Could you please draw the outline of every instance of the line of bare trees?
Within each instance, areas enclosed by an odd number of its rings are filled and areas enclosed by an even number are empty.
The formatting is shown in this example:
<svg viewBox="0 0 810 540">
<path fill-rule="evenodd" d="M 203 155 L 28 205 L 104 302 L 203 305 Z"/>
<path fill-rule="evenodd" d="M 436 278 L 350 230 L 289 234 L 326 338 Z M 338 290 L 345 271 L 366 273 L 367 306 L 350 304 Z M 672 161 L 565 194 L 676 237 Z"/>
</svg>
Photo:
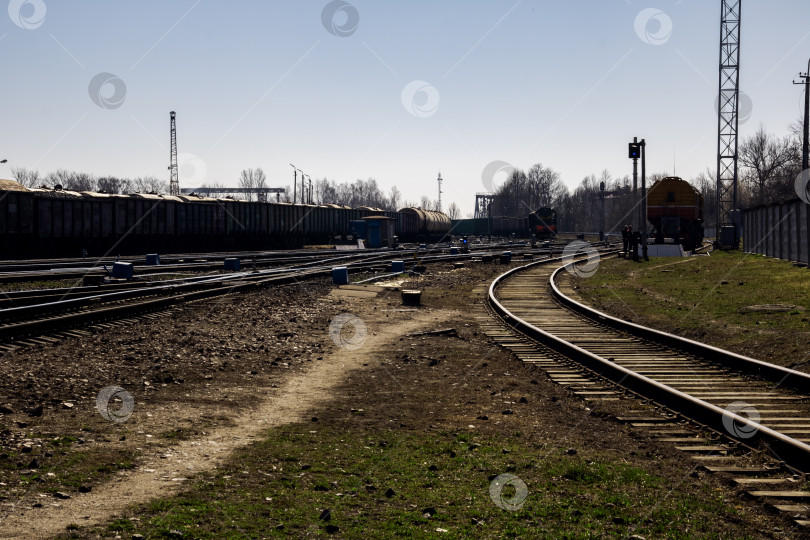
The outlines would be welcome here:
<svg viewBox="0 0 810 540">
<path fill-rule="evenodd" d="M 52 188 L 60 185 L 62 189 L 74 191 L 90 191 L 113 194 L 140 192 L 141 193 L 167 193 L 169 183 L 154 176 L 147 176 L 130 179 L 111 176 L 96 176 L 86 173 L 61 169 L 42 175 L 38 171 L 21 167 L 15 167 L 10 170 L 15 181 L 27 188 L 47 187 Z"/>
<path fill-rule="evenodd" d="M 491 209 L 493 216 L 524 216 L 541 207 L 550 207 L 557 206 L 562 202 L 561 198 L 569 192 L 558 172 L 537 163 L 529 168 L 528 172 L 518 169 L 514 169 L 507 181 L 498 188 Z"/>
<path fill-rule="evenodd" d="M 364 206 L 391 211 L 396 211 L 402 208 L 411 206 L 431 210 L 439 210 L 438 201 L 423 195 L 418 202 L 403 200 L 401 191 L 393 185 L 388 192 L 384 192 L 375 179 L 371 178 L 366 180 L 358 179 L 353 182 L 338 182 L 324 178 L 316 180 L 313 188 L 314 194 L 314 203 L 319 204 L 335 204 L 347 206 L 354 208 Z M 457 218 L 460 213 L 458 206 L 452 203 L 447 211 L 451 218 Z"/>
<path fill-rule="evenodd" d="M 85 173 L 62 169 L 43 175 L 35 170 L 20 167 L 11 169 L 15 181 L 28 188 L 43 187 L 53 188 L 60 185 L 62 189 L 74 191 L 91 191 L 111 194 L 142 193 L 168 194 L 168 182 L 152 176 L 141 177 L 132 179 L 109 176 L 98 177 Z M 325 179 L 315 181 L 313 192 L 316 204 L 336 204 L 349 206 L 353 208 L 365 206 L 394 211 L 406 206 L 414 206 L 432 210 L 438 210 L 438 202 L 424 195 L 418 202 L 403 200 L 400 190 L 394 185 L 386 194 L 374 178 L 352 182 L 339 183 Z M 267 177 L 261 168 L 249 168 L 241 171 L 237 182 L 240 188 L 264 188 L 268 186 Z M 454 219 L 459 217 L 460 211 L 457 204 L 453 203 L 445 210 Z M 202 187 L 217 188 L 227 192 L 227 188 L 222 182 L 208 181 Z M 280 194 L 277 200 L 290 203 L 290 186 L 286 186 L 284 193 Z M 239 195 L 246 200 L 252 201 L 257 200 L 257 193 L 246 193 Z"/>
<path fill-rule="evenodd" d="M 592 174 L 585 177 L 575 189 L 569 190 L 558 173 L 540 164 L 535 164 L 526 172 L 519 169 L 514 170 L 506 182 L 497 189 L 492 206 L 492 216 L 524 216 L 540 207 L 548 206 L 557 210 L 559 229 L 565 231 L 599 231 L 600 222 L 600 183 L 605 182 L 605 231 L 618 233 L 624 224 L 634 224 L 637 220 L 634 211 L 635 206 L 630 177 L 613 178 L 606 169 L 598 177 Z M 742 139 L 739 146 L 739 166 L 738 203 L 741 208 L 761 204 L 776 203 L 796 197 L 794 184 L 796 176 L 801 172 L 801 123 L 790 125 L 790 135 L 781 137 L 768 133 L 762 125 L 751 135 Z M 713 226 L 716 200 L 716 170 L 711 166 L 692 178 L 685 178 L 704 196 L 704 214 L 706 223 Z M 666 171 L 648 175 L 647 187 L 670 174 Z"/>
<path fill-rule="evenodd" d="M 515 169 L 505 183 L 498 188 L 491 208 L 493 216 L 524 216 L 540 207 L 551 207 L 557 210 L 560 230 L 595 231 L 599 229 L 600 209 L 600 183 L 605 182 L 605 226 L 607 231 L 618 231 L 625 223 L 632 222 L 633 197 L 629 177 L 613 178 L 606 169 L 598 176 L 590 174 L 572 191 L 564 184 L 559 173 L 537 162 L 526 171 Z M 801 122 L 790 126 L 789 136 L 781 137 L 768 133 L 762 124 L 751 136 L 742 139 L 739 148 L 739 180 L 738 199 L 740 207 L 779 202 L 795 197 L 794 182 L 801 169 Z M 41 176 L 37 170 L 12 168 L 14 179 L 25 187 L 54 187 L 58 185 L 67 190 L 109 193 L 168 193 L 168 183 L 151 175 L 132 179 L 109 176 L 96 177 L 90 174 L 60 169 Z M 403 200 L 401 191 L 394 185 L 386 194 L 374 178 L 340 183 L 325 178 L 314 181 L 315 204 L 337 204 L 352 207 L 368 206 L 393 211 L 409 206 L 432 210 L 439 210 L 438 201 L 423 195 L 419 201 Z M 716 172 L 710 167 L 689 180 L 704 196 L 706 222 L 713 223 L 716 198 Z M 267 177 L 261 168 L 242 170 L 238 180 L 239 186 L 245 188 L 267 187 Z M 458 205 L 452 203 L 443 209 L 453 220 L 461 217 Z M 648 186 L 668 174 L 664 172 L 649 175 Z M 290 189 L 288 185 L 279 200 L 290 201 Z M 244 194 L 246 200 L 255 200 L 256 194 Z M 224 187 L 215 182 L 204 187 Z"/>
<path fill-rule="evenodd" d="M 600 184 L 605 183 L 605 230 L 621 230 L 623 225 L 631 221 L 633 204 L 632 190 L 629 177 L 613 178 L 607 170 L 602 171 L 599 177 L 593 174 L 586 176 L 576 188 L 572 191 L 564 184 L 559 173 L 539 163 L 530 167 L 527 173 L 520 169 L 515 169 L 505 183 L 497 189 L 491 208 L 493 217 L 501 216 L 524 217 L 539 208 L 548 207 L 557 210 L 558 228 L 562 231 L 598 231 L 600 226 Z"/>
</svg>

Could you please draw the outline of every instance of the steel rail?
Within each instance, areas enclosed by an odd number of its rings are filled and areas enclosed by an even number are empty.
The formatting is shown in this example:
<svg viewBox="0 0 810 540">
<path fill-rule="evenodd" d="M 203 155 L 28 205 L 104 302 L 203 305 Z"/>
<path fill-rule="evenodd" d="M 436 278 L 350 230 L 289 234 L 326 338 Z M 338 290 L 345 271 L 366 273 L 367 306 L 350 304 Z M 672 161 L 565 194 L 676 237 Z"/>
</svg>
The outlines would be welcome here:
<svg viewBox="0 0 810 540">
<path fill-rule="evenodd" d="M 747 434 L 753 432 L 752 436 L 744 440 L 734 439 L 747 446 L 759 442 L 763 443 L 775 457 L 802 471 L 810 470 L 810 446 L 775 430 L 668 386 L 617 364 L 566 341 L 531 324 L 510 312 L 496 297 L 496 290 L 509 278 L 522 271 L 547 261 L 540 261 L 512 269 L 497 277 L 490 285 L 487 296 L 487 303 L 503 321 L 519 332 L 629 390 L 654 401 L 686 417 L 722 433 L 727 433 L 724 422 L 732 421 L 739 426 L 745 426 Z M 646 340 L 661 344 L 656 338 L 665 333 L 651 331 Z M 714 352 L 723 350 L 706 346 L 706 351 Z M 551 274 L 555 275 L 568 265 L 564 265 Z M 700 355 L 711 362 L 712 357 Z M 557 290 L 556 295 L 565 296 Z"/>
<path fill-rule="evenodd" d="M 17 340 L 60 330 L 88 325 L 166 309 L 182 302 L 240 292 L 317 277 L 328 277 L 332 271 L 332 266 L 319 266 L 314 268 L 292 268 L 264 270 L 260 272 L 245 272 L 212 276 L 191 283 L 166 285 L 155 288 L 145 288 L 112 292 L 107 295 L 94 294 L 88 297 L 67 299 L 62 301 L 0 310 L 0 317 L 6 317 L 6 324 L 0 325 L 0 342 L 7 343 Z M 388 259 L 392 254 L 371 253 L 364 260 L 344 263 L 350 269 L 363 271 L 379 268 L 383 255 Z M 427 264 L 472 258 L 472 254 L 453 255 L 421 255 L 418 260 Z M 147 300 L 135 301 L 145 296 L 161 296 Z M 19 320 L 23 317 L 36 317 L 36 319 Z M 112 303 L 119 301 L 119 305 L 99 305 Z M 75 310 L 65 314 L 65 308 Z M 12 321 L 7 319 L 12 315 L 17 319 Z"/>
<path fill-rule="evenodd" d="M 563 294 L 556 285 L 556 277 L 566 266 L 556 269 L 549 280 L 553 296 L 567 307 L 588 318 L 637 337 L 683 351 L 723 365 L 733 370 L 751 374 L 784 387 L 792 388 L 801 392 L 810 392 L 810 374 L 758 360 L 692 340 L 616 318 L 578 302 Z"/>
</svg>

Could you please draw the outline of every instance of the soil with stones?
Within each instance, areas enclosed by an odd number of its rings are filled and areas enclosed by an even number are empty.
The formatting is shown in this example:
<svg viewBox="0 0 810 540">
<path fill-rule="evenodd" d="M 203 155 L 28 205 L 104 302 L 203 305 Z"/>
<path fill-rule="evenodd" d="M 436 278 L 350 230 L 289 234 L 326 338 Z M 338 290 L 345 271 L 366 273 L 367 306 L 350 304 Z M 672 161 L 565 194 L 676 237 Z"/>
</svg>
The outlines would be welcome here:
<svg viewBox="0 0 810 540">
<path fill-rule="evenodd" d="M 727 524 L 727 531 L 770 537 L 790 536 L 791 522 L 767 512 L 713 476 L 702 477 L 681 453 L 615 421 L 615 417 L 637 407 L 635 400 L 587 404 L 552 382 L 538 369 L 522 364 L 508 352 L 494 345 L 478 328 L 476 316 L 484 316 L 479 286 L 505 270 L 502 265 L 478 265 L 457 269 L 443 265 L 429 266 L 421 308 L 403 308 L 398 292 L 383 292 L 373 299 L 329 294 L 333 287 L 327 282 L 310 282 L 186 305 L 155 320 L 144 319 L 135 325 L 93 332 L 87 339 L 66 339 L 51 347 L 21 349 L 0 358 L 2 413 L 0 417 L 0 537 L 32 537 L 30 525 L 36 521 L 38 537 L 61 532 L 68 523 L 95 524 L 125 512 L 125 506 L 176 491 L 193 473 L 213 468 L 233 449 L 248 442 L 260 428 L 318 415 L 322 422 L 350 413 L 345 404 L 366 412 L 360 419 L 372 431 L 396 424 L 407 430 L 465 429 L 484 433 L 515 433 L 581 449 L 596 449 L 667 478 L 671 489 L 701 492 L 698 482 L 707 483 L 728 494 L 728 504 L 741 509 L 739 521 Z M 342 312 L 359 316 L 376 347 L 391 350 L 381 358 L 335 346 L 357 338 L 345 329 L 330 333 L 330 324 Z M 120 386 L 134 397 L 134 412 L 126 421 L 110 422 L 97 411 L 98 393 L 108 386 Z M 418 335 L 418 331 L 454 328 L 454 333 Z M 105 496 L 112 492 L 132 496 L 117 502 Z"/>
</svg>

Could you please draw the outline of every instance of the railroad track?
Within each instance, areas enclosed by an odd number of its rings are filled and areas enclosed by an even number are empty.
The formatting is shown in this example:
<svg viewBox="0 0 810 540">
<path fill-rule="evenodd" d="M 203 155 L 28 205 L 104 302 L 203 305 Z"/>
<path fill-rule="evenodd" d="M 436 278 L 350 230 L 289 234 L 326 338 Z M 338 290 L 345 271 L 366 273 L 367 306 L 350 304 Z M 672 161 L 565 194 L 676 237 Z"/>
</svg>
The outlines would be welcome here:
<svg viewBox="0 0 810 540">
<path fill-rule="evenodd" d="M 23 291 L 4 293 L 0 299 L 0 352 L 11 352 L 19 346 L 44 345 L 59 338 L 59 332 L 77 329 L 93 325 L 116 324 L 121 321 L 133 321 L 142 316 L 171 309 L 182 303 L 330 276 L 334 264 L 348 267 L 351 272 L 371 271 L 386 271 L 392 259 L 403 258 L 400 252 L 393 254 L 389 251 L 350 255 L 329 259 L 332 264 L 324 266 L 322 261 L 312 261 L 284 268 L 203 276 L 163 282 L 119 283 L 100 286 L 38 291 Z M 416 259 L 405 258 L 406 264 L 428 264 L 468 260 L 474 257 L 472 253 L 448 255 L 423 250 Z"/>
<path fill-rule="evenodd" d="M 768 364 L 668 334 L 621 321 L 591 309 L 569 298 L 571 290 L 557 283 L 557 277 L 566 270 L 575 271 L 575 265 L 533 263 L 505 273 L 492 282 L 485 301 L 494 318 L 482 319 L 485 332 L 497 342 L 513 350 L 523 361 L 541 367 L 553 381 L 568 387 L 575 395 L 592 402 L 642 397 L 642 406 L 635 414 L 617 420 L 647 431 L 665 443 L 672 443 L 708 472 L 732 475 L 730 482 L 781 511 L 789 512 L 799 526 L 810 527 L 810 490 L 806 475 L 810 470 L 810 380 L 808 374 Z"/>
<path fill-rule="evenodd" d="M 127 257 L 119 261 L 133 264 L 136 274 L 140 276 L 159 274 L 203 273 L 222 270 L 224 258 L 235 257 L 240 259 L 244 267 L 257 268 L 275 268 L 287 266 L 340 265 L 356 260 L 376 256 L 380 258 L 407 258 L 416 253 L 434 256 L 449 251 L 445 245 L 430 245 L 425 248 L 410 248 L 393 251 L 386 249 L 370 249 L 359 251 L 346 251 L 324 250 L 309 252 L 302 251 L 280 252 L 237 252 L 225 254 L 191 254 L 184 256 L 171 255 L 162 257 L 160 265 L 147 265 L 144 258 Z M 56 260 L 0 261 L 0 284 L 58 280 L 79 280 L 87 276 L 106 276 L 116 259 L 71 259 L 63 261 Z M 485 244 L 470 246 L 473 252 L 504 250 L 525 250 L 525 243 L 513 244 Z"/>
</svg>

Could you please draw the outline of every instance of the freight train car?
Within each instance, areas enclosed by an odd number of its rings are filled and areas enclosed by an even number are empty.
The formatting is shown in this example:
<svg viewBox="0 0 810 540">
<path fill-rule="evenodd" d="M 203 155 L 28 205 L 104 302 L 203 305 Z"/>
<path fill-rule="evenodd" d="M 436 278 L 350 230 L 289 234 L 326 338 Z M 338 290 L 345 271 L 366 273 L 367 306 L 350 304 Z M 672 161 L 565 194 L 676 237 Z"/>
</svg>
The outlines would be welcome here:
<svg viewBox="0 0 810 540">
<path fill-rule="evenodd" d="M 527 236 L 528 228 L 528 222 L 526 217 L 502 217 L 498 218 L 492 218 L 492 234 L 496 236 L 501 236 L 505 237 L 516 236 L 523 237 Z"/>
<path fill-rule="evenodd" d="M 0 180 L 0 231 L 0 236 L 3 255 L 10 253 L 19 253 L 29 249 L 34 240 L 33 207 L 33 196 L 29 191 L 16 182 L 8 180 Z"/>
<path fill-rule="evenodd" d="M 34 246 L 44 254 L 70 253 L 76 255 L 82 250 L 97 254 L 114 248 L 122 252 L 147 249 L 152 246 L 158 249 L 177 241 L 177 198 L 154 195 L 139 195 L 124 196 L 39 188 L 27 191 L 31 199 Z"/>
<path fill-rule="evenodd" d="M 466 219 L 461 219 L 451 220 L 451 230 L 450 234 L 457 236 L 485 236 L 491 234 L 491 221 L 487 218 L 470 218 Z"/>
<path fill-rule="evenodd" d="M 685 250 L 693 250 L 701 245 L 703 238 L 703 219 L 704 201 L 700 192 L 687 182 L 678 177 L 666 177 L 652 185 L 647 196 L 647 218 L 653 227 L 652 236 L 656 243 L 664 243 L 669 239 L 675 243 L 682 244 Z"/>
<path fill-rule="evenodd" d="M 532 235 L 533 233 L 537 239 L 547 239 L 552 238 L 557 235 L 557 214 L 555 210 L 547 207 L 542 207 L 529 214 L 528 219 L 529 227 Z"/>
<path fill-rule="evenodd" d="M 356 209 L 361 211 L 362 217 L 377 216 L 384 216 L 396 220 L 395 227 L 395 233 L 400 241 L 414 241 L 420 239 L 420 216 L 419 212 L 406 212 L 401 210 L 396 212 L 370 207 L 359 207 Z"/>
<path fill-rule="evenodd" d="M 422 238 L 439 239 L 449 234 L 451 227 L 451 220 L 447 215 L 441 212 L 426 210 L 419 208 L 409 207 L 398 210 L 399 213 L 415 216 L 416 231 L 418 236 Z"/>
<path fill-rule="evenodd" d="M 193 194 L 178 196 L 151 194 L 112 195 L 45 188 L 27 189 L 10 180 L 0 180 L 0 257 L 10 258 L 34 256 L 77 256 L 84 251 L 92 256 L 152 252 L 180 252 L 222 250 L 259 250 L 274 247 L 297 247 L 307 244 L 324 244 L 337 237 L 345 238 L 350 232 L 350 222 L 369 215 L 384 215 L 395 220 L 395 233 L 403 241 L 437 239 L 447 235 L 451 222 L 445 214 L 413 208 L 395 212 L 371 208 L 354 209 L 332 205 L 298 205 L 286 203 L 247 202 L 230 198 L 214 199 Z"/>
<path fill-rule="evenodd" d="M 526 237 L 528 230 L 528 222 L 526 217 L 497 217 L 495 218 L 472 218 L 468 219 L 452 220 L 451 230 L 451 234 L 455 235 L 498 236 L 510 237 L 514 235 L 518 237 Z"/>
</svg>

